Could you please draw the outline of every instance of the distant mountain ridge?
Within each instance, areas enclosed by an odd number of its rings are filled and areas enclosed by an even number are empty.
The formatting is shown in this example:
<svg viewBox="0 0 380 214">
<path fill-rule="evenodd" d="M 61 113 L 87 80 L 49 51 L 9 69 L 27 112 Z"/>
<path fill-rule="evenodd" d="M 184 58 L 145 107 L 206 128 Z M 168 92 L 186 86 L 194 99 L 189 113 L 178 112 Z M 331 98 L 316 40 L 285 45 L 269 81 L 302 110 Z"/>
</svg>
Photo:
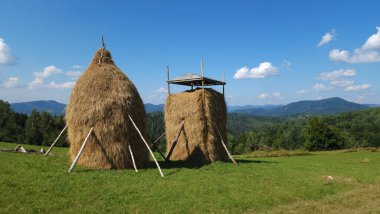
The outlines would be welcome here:
<svg viewBox="0 0 380 214">
<path fill-rule="evenodd" d="M 257 108 L 238 110 L 234 112 L 239 113 L 243 113 L 252 115 L 265 116 L 284 116 L 307 115 L 330 115 L 339 113 L 349 111 L 365 109 L 370 107 L 363 105 L 347 101 L 341 98 L 335 97 L 319 100 L 310 100 L 300 101 L 292 103 L 282 106 L 270 109 Z"/>
<path fill-rule="evenodd" d="M 335 97 L 321 100 L 308 100 L 295 102 L 284 105 L 266 105 L 228 106 L 228 112 L 243 114 L 247 114 L 259 116 L 286 116 L 303 115 L 307 114 L 312 115 L 329 115 L 349 111 L 363 109 L 371 107 L 377 107 L 380 105 L 374 104 L 363 104 L 363 105 L 347 101 L 341 98 Z M 34 108 L 35 109 L 41 112 L 45 111 L 55 115 L 59 115 L 64 114 L 66 105 L 52 100 L 45 101 L 41 100 L 37 101 L 16 103 L 10 103 L 12 109 L 16 112 L 30 114 Z M 164 104 L 155 105 L 150 103 L 145 104 L 145 109 L 147 113 L 156 112 L 162 112 L 164 109 Z"/>
</svg>

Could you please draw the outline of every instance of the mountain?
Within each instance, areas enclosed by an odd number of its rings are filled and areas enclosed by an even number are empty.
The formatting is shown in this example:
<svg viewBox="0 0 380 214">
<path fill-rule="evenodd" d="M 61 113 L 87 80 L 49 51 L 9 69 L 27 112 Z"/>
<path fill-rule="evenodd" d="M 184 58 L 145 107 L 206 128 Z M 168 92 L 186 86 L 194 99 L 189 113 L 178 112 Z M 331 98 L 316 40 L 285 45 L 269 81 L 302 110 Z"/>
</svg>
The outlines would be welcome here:
<svg viewBox="0 0 380 214">
<path fill-rule="evenodd" d="M 307 115 L 330 115 L 343 112 L 349 111 L 370 108 L 367 106 L 347 101 L 341 98 L 335 97 L 331 98 L 319 100 L 312 100 L 300 101 L 292 103 L 282 106 L 270 109 L 257 108 L 238 110 L 234 112 L 239 113 L 243 113 L 252 115 L 267 116 L 284 116 Z"/>
<path fill-rule="evenodd" d="M 363 104 L 363 105 L 371 108 L 375 108 L 380 107 L 380 104 Z"/>
<path fill-rule="evenodd" d="M 237 106 L 227 106 L 227 111 L 230 112 L 235 112 L 240 111 L 241 113 L 245 111 L 246 110 L 259 109 L 270 109 L 280 107 L 284 105 L 274 105 L 268 104 L 266 105 L 253 105 Z"/>
<path fill-rule="evenodd" d="M 44 101 L 43 100 L 39 101 L 24 102 L 16 103 L 11 103 L 10 105 L 12 109 L 16 112 L 20 113 L 31 114 L 32 110 L 35 109 L 40 112 L 48 112 L 54 115 L 59 115 L 64 114 L 65 109 L 66 105 L 52 100 Z"/>
<path fill-rule="evenodd" d="M 157 105 L 149 103 L 144 104 L 145 106 L 145 110 L 147 113 L 156 112 L 162 112 L 164 109 L 164 104 L 159 104 Z"/>
<path fill-rule="evenodd" d="M 48 112 L 54 115 L 63 115 L 65 112 L 66 105 L 52 100 L 44 101 L 43 100 L 39 101 L 24 102 L 16 103 L 10 103 L 11 107 L 15 112 L 22 113 L 30 115 L 33 109 L 35 109 L 40 112 Z M 147 113 L 155 112 L 159 111 L 163 111 L 164 107 L 164 104 L 160 104 L 156 105 L 148 103 L 146 104 L 145 105 L 145 109 Z"/>
</svg>

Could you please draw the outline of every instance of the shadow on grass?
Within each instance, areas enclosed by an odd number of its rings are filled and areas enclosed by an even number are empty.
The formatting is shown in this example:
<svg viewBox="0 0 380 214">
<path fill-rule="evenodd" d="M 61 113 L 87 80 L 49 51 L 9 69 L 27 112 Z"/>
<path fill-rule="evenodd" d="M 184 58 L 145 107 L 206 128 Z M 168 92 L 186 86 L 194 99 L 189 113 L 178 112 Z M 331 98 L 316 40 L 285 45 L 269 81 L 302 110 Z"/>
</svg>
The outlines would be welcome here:
<svg viewBox="0 0 380 214">
<path fill-rule="evenodd" d="M 258 160 L 254 160 L 240 159 L 235 160 L 239 163 L 238 164 L 254 163 L 263 164 L 268 164 L 279 163 L 275 161 L 270 161 Z"/>
</svg>

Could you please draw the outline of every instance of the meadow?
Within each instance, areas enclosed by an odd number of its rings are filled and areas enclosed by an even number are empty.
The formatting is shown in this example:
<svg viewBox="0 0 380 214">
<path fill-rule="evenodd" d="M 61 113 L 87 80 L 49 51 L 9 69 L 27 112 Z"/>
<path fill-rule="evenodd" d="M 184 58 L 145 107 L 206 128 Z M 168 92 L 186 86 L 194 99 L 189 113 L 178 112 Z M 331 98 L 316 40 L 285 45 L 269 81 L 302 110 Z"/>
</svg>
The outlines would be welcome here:
<svg viewBox="0 0 380 214">
<path fill-rule="evenodd" d="M 138 173 L 132 170 L 98 170 L 78 166 L 71 174 L 66 174 L 70 164 L 67 148 L 53 148 L 53 155 L 48 157 L 38 154 L 28 154 L 5 152 L 0 152 L 0 213 L 18 213 L 51 212 L 66 213 L 70 212 L 90 213 L 103 212 L 160 213 L 202 213 L 206 212 L 217 213 L 327 213 L 357 213 L 380 212 L 380 154 L 378 149 L 330 151 L 324 152 L 296 152 L 288 153 L 284 151 L 267 153 L 263 152 L 255 152 L 235 157 L 240 165 L 236 166 L 231 163 L 216 163 L 202 166 L 181 162 L 166 162 L 159 160 L 165 176 L 161 178 L 153 162 L 149 169 L 140 169 Z M 8 143 L 0 143 L 0 148 L 13 148 L 18 144 Z M 41 149 L 41 147 L 24 145 L 25 148 Z"/>
</svg>

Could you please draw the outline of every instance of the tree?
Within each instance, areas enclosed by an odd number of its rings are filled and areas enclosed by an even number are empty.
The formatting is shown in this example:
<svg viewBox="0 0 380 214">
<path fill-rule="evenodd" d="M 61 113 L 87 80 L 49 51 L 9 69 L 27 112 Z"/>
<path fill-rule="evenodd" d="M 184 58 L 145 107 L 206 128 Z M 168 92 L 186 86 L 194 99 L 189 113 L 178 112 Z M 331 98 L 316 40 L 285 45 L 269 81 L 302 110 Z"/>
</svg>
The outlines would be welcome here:
<svg viewBox="0 0 380 214">
<path fill-rule="evenodd" d="M 33 109 L 33 110 L 26 122 L 25 129 L 25 139 L 26 143 L 34 145 L 42 145 L 43 137 L 43 136 L 40 130 L 41 122 L 41 118 L 40 113 Z"/>
</svg>

